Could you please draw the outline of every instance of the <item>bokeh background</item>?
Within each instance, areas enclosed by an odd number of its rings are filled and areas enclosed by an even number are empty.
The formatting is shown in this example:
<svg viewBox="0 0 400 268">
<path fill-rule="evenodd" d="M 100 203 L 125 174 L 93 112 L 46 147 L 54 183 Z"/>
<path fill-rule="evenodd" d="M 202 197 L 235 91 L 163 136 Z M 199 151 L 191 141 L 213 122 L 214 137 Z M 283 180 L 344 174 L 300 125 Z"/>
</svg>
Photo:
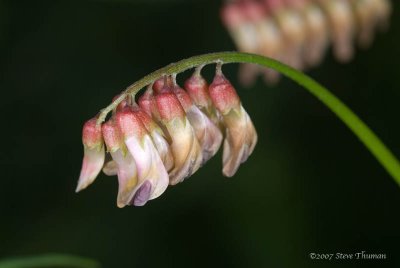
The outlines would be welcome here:
<svg viewBox="0 0 400 268">
<path fill-rule="evenodd" d="M 162 197 L 148 203 L 145 207 L 118 209 L 116 205 L 117 180 L 103 175 L 87 190 L 79 194 L 74 193 L 82 159 L 81 124 L 110 102 L 112 97 L 146 74 L 167 64 L 193 55 L 234 49 L 234 45 L 218 18 L 221 1 L 208 0 L 76 1 L 10 1 L 0 1 L 0 95 L 2 115 L 1 137 L 0 230 L 0 258 L 55 252 L 81 255 L 99 260 L 104 267 L 342 267 L 400 267 L 400 218 L 399 213 L 400 189 L 351 132 L 321 103 L 287 78 L 274 87 L 266 86 L 261 79 L 250 89 L 242 88 L 236 80 L 238 65 L 226 66 L 226 74 L 235 85 L 259 132 L 259 142 L 254 153 L 233 179 L 224 178 L 221 173 L 221 153 L 184 183 L 169 189 Z M 311 76 L 329 88 L 355 111 L 400 158 L 400 84 L 400 4 L 393 0 L 394 12 L 388 33 L 378 35 L 371 49 L 358 51 L 353 61 L 345 65 L 337 63 L 329 53 L 321 66 L 308 72 Z M 311 261 L 308 253 L 354 253 L 364 251 L 371 253 L 386 253 L 387 261 Z M 205 74 L 208 79 L 212 78 L 212 67 L 207 67 Z M 189 73 L 179 76 L 181 82 Z"/>
</svg>

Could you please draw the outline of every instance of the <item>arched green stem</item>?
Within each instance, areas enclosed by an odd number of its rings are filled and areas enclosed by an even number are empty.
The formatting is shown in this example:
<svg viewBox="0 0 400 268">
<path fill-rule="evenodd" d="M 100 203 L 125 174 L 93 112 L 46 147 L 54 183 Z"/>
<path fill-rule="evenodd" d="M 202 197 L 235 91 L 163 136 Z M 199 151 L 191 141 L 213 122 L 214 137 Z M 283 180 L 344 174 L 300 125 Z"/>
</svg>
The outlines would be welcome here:
<svg viewBox="0 0 400 268">
<path fill-rule="evenodd" d="M 342 120 L 361 141 L 400 186 L 400 163 L 387 147 L 383 143 L 364 122 L 341 101 L 336 97 L 327 89 L 303 73 L 275 60 L 258 55 L 235 52 L 221 52 L 196 56 L 171 64 L 148 75 L 130 86 L 112 103 L 99 113 L 98 124 L 104 121 L 108 113 L 112 111 L 128 94 L 135 94 L 147 85 L 152 83 L 163 75 L 167 75 L 176 74 L 198 66 L 221 62 L 225 64 L 232 63 L 250 63 L 274 69 L 284 75 L 301 85 L 323 103 Z"/>
<path fill-rule="evenodd" d="M 0 268 L 26 268 L 49 267 L 56 267 L 91 268 L 97 268 L 101 267 L 99 263 L 93 260 L 85 258 L 68 255 L 56 254 L 47 254 L 43 255 L 28 257 L 16 258 L 8 259 L 0 261 Z"/>
</svg>

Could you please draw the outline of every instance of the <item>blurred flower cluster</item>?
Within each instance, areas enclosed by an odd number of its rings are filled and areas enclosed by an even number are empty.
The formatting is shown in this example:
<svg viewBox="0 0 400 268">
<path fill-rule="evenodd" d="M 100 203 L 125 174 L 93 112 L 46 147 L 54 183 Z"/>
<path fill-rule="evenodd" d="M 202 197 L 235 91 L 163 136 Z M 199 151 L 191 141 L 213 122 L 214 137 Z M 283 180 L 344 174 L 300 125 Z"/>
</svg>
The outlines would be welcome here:
<svg viewBox="0 0 400 268">
<path fill-rule="evenodd" d="M 239 51 L 264 55 L 281 61 L 295 68 L 303 70 L 316 65 L 320 63 L 330 45 L 332 45 L 334 54 L 339 61 L 344 62 L 348 61 L 352 58 L 354 51 L 354 43 L 358 42 L 361 47 L 367 47 L 372 43 L 376 29 L 386 29 L 391 12 L 391 4 L 389 0 L 231 0 L 227 0 L 222 8 L 221 15 L 223 21 L 230 33 Z M 242 65 L 239 76 L 241 81 L 244 85 L 250 85 L 261 71 L 267 83 L 275 83 L 279 78 L 279 74 L 272 70 L 260 70 L 257 66 L 249 65 Z"/>
<path fill-rule="evenodd" d="M 174 185 L 186 179 L 194 173 L 217 152 L 223 141 L 223 175 L 230 177 L 234 175 L 241 163 L 245 162 L 255 147 L 257 140 L 257 133 L 234 88 L 222 73 L 220 64 L 218 64 L 213 82 L 209 85 L 201 75 L 201 67 L 197 68 L 194 73 L 184 84 L 184 89 L 177 84 L 175 76 L 164 76 L 148 86 L 145 92 L 137 99 L 130 95 L 121 102 L 113 112 L 112 117 L 100 125 L 96 117 L 86 122 L 83 128 L 84 159 L 76 192 L 83 190 L 93 182 L 101 170 L 108 175 L 117 175 L 119 186 L 117 201 L 118 208 L 128 205 L 142 206 L 149 200 L 159 197 L 166 189 L 168 185 Z M 106 149 L 112 159 L 106 161 Z"/>
</svg>

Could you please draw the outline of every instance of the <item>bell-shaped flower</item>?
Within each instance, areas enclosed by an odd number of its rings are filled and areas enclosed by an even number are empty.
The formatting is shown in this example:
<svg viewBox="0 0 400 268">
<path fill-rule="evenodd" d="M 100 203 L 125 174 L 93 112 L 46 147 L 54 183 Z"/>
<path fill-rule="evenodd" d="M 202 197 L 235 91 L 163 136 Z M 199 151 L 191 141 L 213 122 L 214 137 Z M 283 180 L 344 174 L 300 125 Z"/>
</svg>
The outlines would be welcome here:
<svg viewBox="0 0 400 268">
<path fill-rule="evenodd" d="M 153 108 L 152 109 L 153 115 L 165 128 L 170 139 L 170 146 L 174 161 L 174 165 L 173 169 L 169 171 L 170 184 L 175 185 L 191 175 L 198 170 L 202 162 L 202 153 L 200 145 L 195 135 L 193 128 L 188 119 L 177 97 L 166 84 L 164 89 L 160 90 L 154 96 Z"/>
<path fill-rule="evenodd" d="M 107 163 L 103 170 L 110 175 L 113 175 L 115 168 L 117 172 L 119 186 L 117 200 L 117 206 L 121 208 L 127 205 L 130 205 L 133 200 L 138 189 L 138 176 L 135 162 L 130 152 L 126 149 L 122 135 L 122 134 L 116 125 L 113 119 L 103 124 L 102 129 L 103 136 L 109 153 L 110 153 L 113 160 Z"/>
<path fill-rule="evenodd" d="M 153 143 L 152 139 L 138 116 L 134 113 L 130 107 L 127 107 L 122 110 L 117 112 L 115 116 L 116 123 L 122 134 L 126 146 L 133 158 L 136 165 L 138 181 L 137 184 L 137 192 L 131 201 L 131 204 L 139 206 L 144 205 L 147 201 L 158 197 L 166 190 L 169 181 L 167 172 L 158 152 Z"/>
<path fill-rule="evenodd" d="M 228 177 L 230 177 L 234 175 L 241 163 L 247 160 L 248 156 L 252 153 L 257 141 L 257 133 L 251 120 L 247 113 L 242 106 L 239 98 L 235 90 L 229 81 L 224 77 L 219 65 L 213 81 L 209 87 L 210 96 L 215 106 L 221 114 L 226 128 L 223 150 L 223 174 Z"/>
<path fill-rule="evenodd" d="M 90 185 L 96 178 L 100 172 L 103 166 L 105 158 L 105 150 L 102 137 L 101 130 L 101 125 L 96 124 L 97 118 L 93 118 L 86 122 L 83 127 L 82 140 L 84 147 L 84 154 L 82 166 L 78 183 L 76 190 L 78 192 L 84 189 Z"/>
</svg>

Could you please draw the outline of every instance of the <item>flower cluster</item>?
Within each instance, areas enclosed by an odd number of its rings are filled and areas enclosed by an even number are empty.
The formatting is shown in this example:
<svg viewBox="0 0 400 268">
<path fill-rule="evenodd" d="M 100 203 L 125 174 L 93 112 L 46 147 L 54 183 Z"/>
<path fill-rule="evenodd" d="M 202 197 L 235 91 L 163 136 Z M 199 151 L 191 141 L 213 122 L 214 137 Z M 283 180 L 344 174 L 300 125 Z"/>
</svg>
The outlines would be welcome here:
<svg viewBox="0 0 400 268">
<path fill-rule="evenodd" d="M 102 170 L 106 175 L 117 175 L 119 187 L 117 201 L 118 208 L 128 205 L 142 206 L 149 200 L 159 197 L 169 185 L 176 185 L 193 174 L 218 151 L 223 141 L 223 175 L 230 177 L 234 175 L 241 163 L 245 162 L 255 147 L 257 140 L 256 131 L 250 118 L 242 106 L 241 102 L 232 84 L 226 79 L 221 70 L 221 64 L 218 63 L 215 76 L 210 86 L 200 73 L 201 67 L 197 68 L 193 75 L 185 82 L 184 89 L 177 84 L 175 75 L 162 77 L 147 87 L 146 91 L 136 100 L 134 96 L 129 95 L 120 102 L 107 122 L 99 124 L 97 117 L 85 122 L 83 129 L 84 154 L 83 163 L 76 191 L 81 191 L 91 184 Z M 106 148 L 112 159 L 106 162 Z"/>
<path fill-rule="evenodd" d="M 332 44 L 334 53 L 338 60 L 344 62 L 349 61 L 352 57 L 354 52 L 353 43 L 356 39 L 362 48 L 369 46 L 372 41 L 377 28 L 383 29 L 387 26 L 391 11 L 391 4 L 389 0 L 230 0 L 223 6 L 221 14 L 222 19 L 229 31 L 239 51 L 264 55 L 278 60 L 298 69 L 305 69 L 316 65 L 320 63 L 329 45 Z M 254 81 L 258 73 L 263 72 L 266 82 L 273 83 L 279 79 L 279 74 L 272 70 L 260 70 L 256 65 L 241 65 L 239 77 L 243 84 L 248 85 Z"/>
</svg>

